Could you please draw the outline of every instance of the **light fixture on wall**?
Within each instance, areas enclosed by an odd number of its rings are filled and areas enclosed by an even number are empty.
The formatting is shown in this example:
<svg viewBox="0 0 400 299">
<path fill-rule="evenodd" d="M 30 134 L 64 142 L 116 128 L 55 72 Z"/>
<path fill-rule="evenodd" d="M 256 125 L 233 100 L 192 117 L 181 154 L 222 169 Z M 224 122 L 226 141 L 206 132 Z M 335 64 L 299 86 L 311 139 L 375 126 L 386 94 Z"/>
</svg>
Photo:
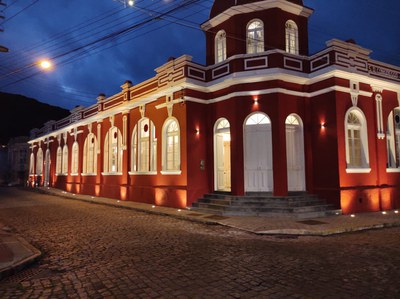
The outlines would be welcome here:
<svg viewBox="0 0 400 299">
<path fill-rule="evenodd" d="M 253 105 L 258 106 L 258 96 L 255 96 L 253 97 L 254 103 L 255 104 Z"/>
<path fill-rule="evenodd" d="M 198 134 L 199 136 L 200 132 L 199 128 L 196 128 L 195 130 L 197 136 Z"/>
<path fill-rule="evenodd" d="M 325 129 L 326 127 L 326 126 L 325 122 L 321 122 L 320 127 L 321 125 L 321 129 Z"/>
</svg>

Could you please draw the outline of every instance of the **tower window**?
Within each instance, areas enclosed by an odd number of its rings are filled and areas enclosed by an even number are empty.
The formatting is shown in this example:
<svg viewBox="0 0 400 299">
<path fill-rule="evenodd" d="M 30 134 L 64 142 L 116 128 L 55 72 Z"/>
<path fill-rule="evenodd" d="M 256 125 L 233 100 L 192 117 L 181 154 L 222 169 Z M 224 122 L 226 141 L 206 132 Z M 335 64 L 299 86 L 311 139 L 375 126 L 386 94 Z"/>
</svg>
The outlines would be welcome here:
<svg viewBox="0 0 400 299">
<path fill-rule="evenodd" d="M 290 20 L 288 21 L 287 21 L 285 26 L 286 38 L 286 52 L 297 55 L 299 54 L 298 29 L 298 28 L 295 22 L 291 20 Z"/>
<path fill-rule="evenodd" d="M 253 20 L 248 24 L 247 29 L 247 53 L 250 54 L 259 53 L 264 52 L 264 26 L 262 21 L 260 20 Z"/>
<path fill-rule="evenodd" d="M 226 49 L 226 35 L 225 31 L 222 30 L 218 32 L 215 38 L 215 63 L 217 63 L 221 62 L 225 60 L 227 56 Z"/>
</svg>

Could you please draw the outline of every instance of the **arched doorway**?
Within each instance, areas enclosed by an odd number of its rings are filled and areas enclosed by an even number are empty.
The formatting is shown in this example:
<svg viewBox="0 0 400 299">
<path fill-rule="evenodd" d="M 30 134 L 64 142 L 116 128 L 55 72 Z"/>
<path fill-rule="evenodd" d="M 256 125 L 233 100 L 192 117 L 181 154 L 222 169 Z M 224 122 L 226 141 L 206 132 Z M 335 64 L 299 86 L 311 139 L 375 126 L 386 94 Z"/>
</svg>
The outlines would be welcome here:
<svg viewBox="0 0 400 299">
<path fill-rule="evenodd" d="M 214 129 L 214 185 L 216 191 L 224 191 L 231 192 L 231 148 L 230 144 L 231 140 L 230 128 L 230 124 L 228 120 L 224 118 L 217 120 Z"/>
<path fill-rule="evenodd" d="M 258 112 L 250 115 L 246 120 L 244 126 L 244 152 L 245 186 L 245 192 L 273 192 L 273 171 L 272 148 L 272 140 L 271 123 L 269 118 L 266 114 Z"/>
<path fill-rule="evenodd" d="M 50 157 L 50 151 L 51 150 L 47 149 L 45 155 L 44 172 L 44 186 L 49 186 L 50 182 L 50 166 L 51 162 Z"/>
<path fill-rule="evenodd" d="M 303 127 L 301 119 L 298 115 L 292 114 L 287 117 L 285 122 L 286 130 L 286 149 L 287 165 L 287 169 L 288 191 L 305 191 L 305 174 L 304 151 L 304 140 Z"/>
</svg>

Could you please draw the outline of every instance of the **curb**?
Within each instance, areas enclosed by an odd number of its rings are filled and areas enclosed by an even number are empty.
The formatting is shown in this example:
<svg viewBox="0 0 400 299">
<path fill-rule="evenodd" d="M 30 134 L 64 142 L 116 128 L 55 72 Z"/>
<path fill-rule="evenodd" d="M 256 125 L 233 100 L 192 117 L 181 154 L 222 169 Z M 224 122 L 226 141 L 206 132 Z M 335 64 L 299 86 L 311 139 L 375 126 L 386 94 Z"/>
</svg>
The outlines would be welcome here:
<svg viewBox="0 0 400 299">
<path fill-rule="evenodd" d="M 19 243 L 33 253 L 30 256 L 16 262 L 4 268 L 0 269 L 0 280 L 3 280 L 5 278 L 15 274 L 19 272 L 25 268 L 29 265 L 38 261 L 42 255 L 42 254 L 43 253 L 33 246 L 20 236 L 15 235 L 13 236 L 17 239 Z"/>
</svg>

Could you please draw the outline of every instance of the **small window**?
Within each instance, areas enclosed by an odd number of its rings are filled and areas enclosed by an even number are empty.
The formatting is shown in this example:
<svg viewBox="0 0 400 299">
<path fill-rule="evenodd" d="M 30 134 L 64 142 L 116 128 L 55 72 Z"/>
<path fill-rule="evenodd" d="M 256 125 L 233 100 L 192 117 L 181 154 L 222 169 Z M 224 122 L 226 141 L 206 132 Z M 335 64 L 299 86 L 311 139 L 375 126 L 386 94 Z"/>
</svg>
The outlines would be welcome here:
<svg viewBox="0 0 400 299">
<path fill-rule="evenodd" d="M 62 152 L 62 148 L 59 146 L 57 149 L 56 166 L 56 174 L 61 174 L 62 172 L 62 156 L 63 158 Z"/>
<path fill-rule="evenodd" d="M 286 38 L 286 52 L 298 55 L 299 53 L 298 31 L 298 28 L 295 22 L 291 20 L 290 20 L 288 21 L 287 21 L 285 26 Z"/>
<path fill-rule="evenodd" d="M 41 175 L 43 174 L 43 152 L 41 148 L 39 148 L 37 154 L 37 159 L 36 170 L 36 174 L 40 176 Z"/>
<path fill-rule="evenodd" d="M 78 142 L 74 142 L 73 146 L 72 147 L 72 151 L 71 168 L 71 173 L 76 175 L 77 173 L 78 175 L 79 167 L 79 147 Z"/>
<path fill-rule="evenodd" d="M 64 174 L 68 174 L 68 146 L 66 145 L 64 145 L 62 153 L 62 173 Z"/>
<path fill-rule="evenodd" d="M 34 161 L 35 163 L 34 155 L 32 152 L 30 156 L 29 172 L 31 174 L 35 174 L 35 168 Z"/>
<path fill-rule="evenodd" d="M 180 130 L 178 122 L 175 118 L 171 118 L 166 120 L 164 124 L 163 133 L 163 171 L 181 171 L 180 139 Z"/>
<path fill-rule="evenodd" d="M 142 118 L 135 127 L 132 134 L 132 141 L 131 164 L 131 172 L 137 172 L 144 173 L 155 172 L 157 168 L 157 143 L 156 132 L 154 124 L 150 119 L 146 118 Z"/>
<path fill-rule="evenodd" d="M 110 173 L 118 174 L 122 172 L 122 160 L 123 152 L 122 139 L 122 135 L 120 131 L 117 127 L 111 127 L 107 133 L 105 137 L 104 150 L 104 170 L 105 174 Z"/>
<path fill-rule="evenodd" d="M 227 55 L 226 50 L 226 35 L 225 31 L 222 30 L 218 32 L 215 38 L 215 63 L 218 63 L 223 61 L 226 60 Z"/>
<path fill-rule="evenodd" d="M 345 127 L 346 149 L 346 156 L 347 168 L 351 169 L 352 168 L 369 168 L 368 145 L 367 124 L 364 115 L 360 109 L 353 108 L 346 113 Z"/>
<path fill-rule="evenodd" d="M 247 29 L 247 53 L 250 54 L 259 53 L 264 52 L 264 26 L 262 21 L 260 20 L 253 20 L 248 24 Z"/>
<path fill-rule="evenodd" d="M 97 157 L 96 153 L 97 147 L 97 141 L 96 136 L 92 133 L 90 133 L 87 137 L 84 144 L 83 159 L 83 168 L 82 172 L 85 174 L 95 174 L 97 171 Z"/>
<path fill-rule="evenodd" d="M 266 124 L 270 124 L 270 120 L 269 119 L 265 114 L 261 113 L 254 113 L 247 119 L 246 124 L 247 125 L 253 125 Z"/>
<path fill-rule="evenodd" d="M 387 143 L 387 157 L 388 159 L 387 164 L 388 168 L 400 168 L 400 108 L 396 108 L 389 114 L 388 121 L 386 137 Z"/>
</svg>

